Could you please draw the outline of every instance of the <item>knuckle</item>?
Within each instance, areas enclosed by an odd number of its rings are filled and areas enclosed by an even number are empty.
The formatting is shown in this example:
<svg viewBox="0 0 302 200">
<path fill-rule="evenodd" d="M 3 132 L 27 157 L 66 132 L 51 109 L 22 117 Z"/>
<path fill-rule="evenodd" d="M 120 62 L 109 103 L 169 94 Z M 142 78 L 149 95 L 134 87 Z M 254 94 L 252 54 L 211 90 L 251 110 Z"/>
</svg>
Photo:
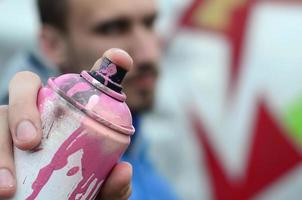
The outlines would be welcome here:
<svg viewBox="0 0 302 200">
<path fill-rule="evenodd" d="M 21 118 L 27 118 L 31 115 L 28 112 L 28 105 L 25 104 L 27 103 L 20 101 L 22 100 L 17 100 L 10 102 L 9 107 L 7 114 L 8 118 L 10 122 L 17 121 Z"/>
<path fill-rule="evenodd" d="M 122 200 L 126 200 L 130 197 L 132 193 L 132 189 L 130 185 L 120 193 L 117 199 Z"/>
<path fill-rule="evenodd" d="M 126 199 L 130 198 L 130 197 L 132 193 L 132 188 L 130 187 L 125 196 Z"/>
</svg>

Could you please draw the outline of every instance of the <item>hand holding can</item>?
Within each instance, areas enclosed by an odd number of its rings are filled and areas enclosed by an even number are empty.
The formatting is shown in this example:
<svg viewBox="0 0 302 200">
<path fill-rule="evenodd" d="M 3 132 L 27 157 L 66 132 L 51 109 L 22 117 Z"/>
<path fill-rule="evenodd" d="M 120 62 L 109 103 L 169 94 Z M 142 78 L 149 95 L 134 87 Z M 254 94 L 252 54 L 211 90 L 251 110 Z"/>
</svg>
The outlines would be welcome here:
<svg viewBox="0 0 302 200">
<path fill-rule="evenodd" d="M 101 63 L 98 61 L 93 71 L 89 72 L 84 71 L 80 74 L 71 74 L 63 75 L 57 78 L 49 79 L 48 85 L 40 90 L 38 97 L 38 104 L 41 115 L 43 130 L 43 136 L 41 144 L 31 152 L 26 152 L 15 149 L 16 168 L 18 180 L 18 190 L 14 199 L 94 199 L 103 182 L 112 168 L 116 163 L 129 144 L 130 138 L 134 131 L 130 112 L 125 102 L 126 97 L 122 90 L 120 84 L 129 67 L 123 67 L 116 63 L 112 63 L 110 59 L 104 57 Z M 101 67 L 96 70 L 96 66 Z"/>
</svg>

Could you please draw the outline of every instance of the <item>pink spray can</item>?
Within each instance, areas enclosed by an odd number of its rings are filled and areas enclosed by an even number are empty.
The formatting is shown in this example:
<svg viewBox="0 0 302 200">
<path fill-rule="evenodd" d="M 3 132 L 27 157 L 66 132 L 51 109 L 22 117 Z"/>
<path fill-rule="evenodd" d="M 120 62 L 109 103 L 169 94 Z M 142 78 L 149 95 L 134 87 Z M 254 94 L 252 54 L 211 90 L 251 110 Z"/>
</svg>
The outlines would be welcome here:
<svg viewBox="0 0 302 200">
<path fill-rule="evenodd" d="M 15 159 L 18 182 L 16 195 L 11 199 L 18 200 L 94 200 L 106 177 L 125 151 L 130 143 L 130 136 L 134 133 L 134 129 L 132 125 L 132 118 L 128 107 L 125 102 L 126 96 L 122 91 L 121 82 L 127 72 L 124 68 L 113 63 L 108 58 L 103 58 L 102 64 L 98 70 L 89 72 L 84 71 L 80 74 L 67 74 L 54 78 L 50 78 L 47 85 L 40 90 L 38 96 L 38 105 L 41 116 L 43 133 L 42 143 L 36 149 L 31 152 L 24 152 L 15 148 Z"/>
</svg>

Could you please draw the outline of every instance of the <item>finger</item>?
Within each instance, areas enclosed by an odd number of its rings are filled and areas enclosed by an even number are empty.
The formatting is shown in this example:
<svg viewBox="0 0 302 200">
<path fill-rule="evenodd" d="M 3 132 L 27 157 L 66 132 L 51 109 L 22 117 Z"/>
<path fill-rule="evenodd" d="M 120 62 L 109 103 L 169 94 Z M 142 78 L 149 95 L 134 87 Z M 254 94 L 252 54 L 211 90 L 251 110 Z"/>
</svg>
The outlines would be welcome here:
<svg viewBox="0 0 302 200">
<path fill-rule="evenodd" d="M 15 172 L 13 157 L 12 146 L 12 142 L 11 137 L 8 126 L 7 113 L 7 106 L 0 106 L 0 199 L 5 198 L 12 196 L 15 192 L 16 189 Z"/>
<path fill-rule="evenodd" d="M 23 150 L 28 150 L 33 148 L 37 146 L 40 142 L 42 135 L 40 116 L 36 104 L 38 91 L 41 86 L 41 81 L 39 77 L 35 74 L 31 72 L 18 72 L 13 78 L 10 83 L 9 88 L 9 110 L 8 112 L 9 126 L 12 136 L 15 145 L 19 148 Z"/>
<path fill-rule="evenodd" d="M 97 199 L 104 200 L 126 200 L 130 197 L 131 193 L 131 186 L 132 170 L 132 166 L 128 163 L 124 162 L 116 165 L 110 174 L 106 181 L 102 187 L 99 195 Z"/>
<path fill-rule="evenodd" d="M 131 69 L 133 65 L 133 61 L 129 54 L 123 50 L 117 48 L 113 48 L 108 50 L 103 54 L 103 57 L 105 57 L 109 59 L 115 64 L 122 67 L 127 71 L 131 70 Z M 92 69 L 93 70 L 98 70 L 102 62 L 102 58 L 98 60 L 97 60 Z"/>
</svg>

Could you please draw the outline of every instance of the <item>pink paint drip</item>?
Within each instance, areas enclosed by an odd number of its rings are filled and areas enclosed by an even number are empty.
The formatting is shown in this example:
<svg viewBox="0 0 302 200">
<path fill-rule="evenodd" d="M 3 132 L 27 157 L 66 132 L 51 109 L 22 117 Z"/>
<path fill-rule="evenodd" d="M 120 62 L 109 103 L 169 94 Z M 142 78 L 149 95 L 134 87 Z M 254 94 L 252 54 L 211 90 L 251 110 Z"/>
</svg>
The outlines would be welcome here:
<svg viewBox="0 0 302 200">
<path fill-rule="evenodd" d="M 94 195 L 101 185 L 102 181 L 106 178 L 106 176 L 118 159 L 121 152 L 115 152 L 114 155 L 104 154 L 101 148 L 100 139 L 88 135 L 84 128 L 81 127 L 74 131 L 71 135 L 60 147 L 54 155 L 51 161 L 48 165 L 41 169 L 36 179 L 32 185 L 33 193 L 25 200 L 34 200 L 45 186 L 51 177 L 54 172 L 63 168 L 68 165 L 68 157 L 80 150 L 83 150 L 83 155 L 81 160 L 82 168 L 82 174 L 83 178 L 78 184 L 69 197 L 69 200 L 75 200 L 75 199 L 83 196 L 88 189 L 91 183 L 96 179 L 97 181 L 93 188 L 87 196 L 87 199 L 91 198 L 93 194 Z M 75 171 L 73 171 L 65 175 L 67 176 L 74 175 Z"/>
</svg>

